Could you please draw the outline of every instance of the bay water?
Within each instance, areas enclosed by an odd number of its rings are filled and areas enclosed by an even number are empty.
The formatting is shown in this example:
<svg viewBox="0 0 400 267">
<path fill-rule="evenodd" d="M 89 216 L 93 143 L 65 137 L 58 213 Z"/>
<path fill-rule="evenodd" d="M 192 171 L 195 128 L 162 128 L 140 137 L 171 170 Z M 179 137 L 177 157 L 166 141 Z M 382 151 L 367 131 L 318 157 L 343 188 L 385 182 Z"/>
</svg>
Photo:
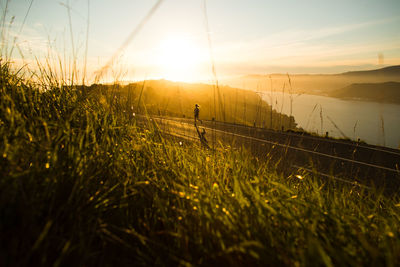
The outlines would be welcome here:
<svg viewBox="0 0 400 267">
<path fill-rule="evenodd" d="M 390 147 L 400 149 L 400 105 L 396 104 L 383 103 L 355 100 L 346 100 L 335 98 L 322 96 L 303 94 L 292 94 L 276 92 L 257 92 L 262 96 L 263 100 L 272 105 L 275 110 L 294 117 L 298 127 L 302 128 L 306 131 L 324 135 L 328 132 L 328 136 L 341 138 L 346 137 L 355 140 L 360 139 L 370 144 Z"/>
</svg>

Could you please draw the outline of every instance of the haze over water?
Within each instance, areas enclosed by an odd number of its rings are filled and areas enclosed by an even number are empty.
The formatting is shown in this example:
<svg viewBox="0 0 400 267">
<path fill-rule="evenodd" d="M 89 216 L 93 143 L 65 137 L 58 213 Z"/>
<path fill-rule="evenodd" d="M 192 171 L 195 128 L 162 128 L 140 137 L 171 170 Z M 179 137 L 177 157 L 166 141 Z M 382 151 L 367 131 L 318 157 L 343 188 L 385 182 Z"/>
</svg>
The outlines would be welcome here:
<svg viewBox="0 0 400 267">
<path fill-rule="evenodd" d="M 328 131 L 330 136 L 343 138 L 342 132 L 349 138 L 356 140 L 359 138 L 367 143 L 395 148 L 400 148 L 400 105 L 384 103 L 339 99 L 329 97 L 304 94 L 300 95 L 293 94 L 292 114 L 298 126 L 305 130 L 324 135 Z M 290 94 L 284 94 L 276 92 L 270 93 L 263 92 L 263 99 L 270 104 L 272 95 L 272 104 L 274 109 L 285 114 L 290 115 Z M 331 121 L 333 121 L 340 130 L 337 129 Z M 321 123 L 321 113 L 322 115 L 322 126 Z"/>
</svg>

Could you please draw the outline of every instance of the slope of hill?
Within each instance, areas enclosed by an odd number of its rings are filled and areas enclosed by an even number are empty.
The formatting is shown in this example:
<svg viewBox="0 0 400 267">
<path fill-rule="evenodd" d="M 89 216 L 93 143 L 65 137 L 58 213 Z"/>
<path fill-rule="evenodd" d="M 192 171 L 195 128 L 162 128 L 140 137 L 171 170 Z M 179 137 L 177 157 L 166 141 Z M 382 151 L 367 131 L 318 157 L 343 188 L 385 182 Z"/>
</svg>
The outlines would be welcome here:
<svg viewBox="0 0 400 267">
<path fill-rule="evenodd" d="M 334 91 L 341 89 L 352 84 L 366 84 L 393 82 L 400 82 L 400 65 L 373 70 L 361 71 L 354 71 L 337 74 L 280 74 L 258 75 L 249 75 L 238 78 L 225 81 L 225 83 L 234 86 L 242 87 L 248 89 L 256 90 L 258 88 L 265 90 L 282 91 L 285 84 L 285 92 L 291 91 L 293 93 L 311 94 L 331 96 Z"/>
<path fill-rule="evenodd" d="M 363 100 L 374 101 L 388 102 L 395 103 L 400 103 L 400 82 L 386 82 L 384 83 L 360 83 L 352 84 L 341 89 L 330 92 L 329 96 L 341 98 L 347 98 Z"/>
<path fill-rule="evenodd" d="M 248 125 L 255 125 L 259 127 L 271 127 L 275 129 L 281 129 L 282 125 L 285 129 L 294 128 L 296 124 L 293 117 L 281 114 L 273 110 L 271 111 L 271 106 L 264 102 L 258 94 L 253 91 L 251 91 L 223 86 L 216 88 L 212 85 L 202 84 L 193 84 L 177 82 L 173 82 L 165 80 L 151 80 L 143 82 L 133 83 L 124 86 L 117 86 L 113 89 L 121 96 L 119 101 L 125 101 L 128 108 L 134 112 L 155 114 L 180 117 L 193 118 L 193 110 L 196 103 L 200 105 L 200 118 L 210 120 L 214 118 L 219 121 L 243 124 Z M 104 88 L 104 85 L 95 85 L 91 88 Z"/>
<path fill-rule="evenodd" d="M 352 71 L 343 73 L 340 75 L 353 76 L 367 76 L 371 75 L 390 76 L 388 77 L 395 76 L 400 77 L 400 65 L 394 65 L 396 66 L 391 66 L 373 70 L 361 71 Z"/>
</svg>

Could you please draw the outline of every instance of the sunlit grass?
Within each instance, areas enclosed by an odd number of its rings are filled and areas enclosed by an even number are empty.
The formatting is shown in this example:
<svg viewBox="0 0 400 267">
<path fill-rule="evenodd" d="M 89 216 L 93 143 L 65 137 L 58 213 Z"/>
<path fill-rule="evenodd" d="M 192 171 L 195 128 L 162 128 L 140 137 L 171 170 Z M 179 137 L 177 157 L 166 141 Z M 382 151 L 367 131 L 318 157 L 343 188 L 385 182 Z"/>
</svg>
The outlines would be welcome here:
<svg viewBox="0 0 400 267">
<path fill-rule="evenodd" d="M 362 265 L 398 265 L 400 252 L 400 200 L 396 197 L 388 197 L 378 192 L 371 192 L 300 173 L 287 177 L 277 174 L 274 169 L 252 157 L 246 150 L 234 150 L 228 147 L 222 147 L 214 152 L 184 141 L 163 137 L 151 121 L 140 128 L 124 108 L 130 104 L 118 102 L 112 91 L 94 92 L 85 87 L 51 87 L 46 91 L 13 73 L 8 62 L 1 61 L 0 76 L 0 156 L 0 205 L 1 265 L 117 265 L 188 265 L 192 264 L 215 265 Z"/>
</svg>

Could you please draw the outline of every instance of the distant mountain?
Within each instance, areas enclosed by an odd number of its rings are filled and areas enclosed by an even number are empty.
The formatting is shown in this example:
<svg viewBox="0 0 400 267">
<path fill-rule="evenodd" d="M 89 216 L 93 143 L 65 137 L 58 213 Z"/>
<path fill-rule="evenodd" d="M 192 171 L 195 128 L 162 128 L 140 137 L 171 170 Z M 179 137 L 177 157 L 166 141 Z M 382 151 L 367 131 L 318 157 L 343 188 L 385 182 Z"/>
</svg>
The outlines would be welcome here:
<svg viewBox="0 0 400 267">
<path fill-rule="evenodd" d="M 288 74 L 292 77 L 297 76 L 324 76 L 328 77 L 337 76 L 361 76 L 382 75 L 390 76 L 399 75 L 400 78 L 400 65 L 393 65 L 395 66 L 390 66 L 378 69 L 359 71 L 350 71 L 341 73 L 331 74 Z M 251 74 L 243 76 L 243 78 L 267 78 L 275 76 L 283 76 L 287 77 L 288 73 L 271 73 L 269 74 Z"/>
<path fill-rule="evenodd" d="M 354 71 L 346 72 L 339 75 L 356 76 L 369 76 L 373 75 L 386 76 L 396 76 L 400 77 L 400 65 L 395 65 L 397 66 L 392 66 L 386 67 L 379 69 L 363 71 Z"/>
<path fill-rule="evenodd" d="M 343 88 L 333 91 L 328 94 L 329 96 L 334 97 L 348 99 L 352 99 L 372 101 L 396 103 L 400 103 L 400 82 L 385 82 L 383 83 L 358 83 L 352 84 Z"/>
<path fill-rule="evenodd" d="M 344 88 L 349 87 L 345 90 L 349 90 L 353 88 L 359 88 L 360 85 L 352 86 L 356 84 L 384 84 L 388 82 L 400 82 L 400 65 L 396 65 L 374 70 L 358 71 L 353 71 L 337 74 L 279 74 L 257 75 L 249 75 L 227 81 L 224 83 L 231 86 L 253 90 L 276 91 L 284 91 L 289 93 L 323 95 L 330 96 L 335 92 L 337 93 Z M 386 84 L 385 86 L 379 88 L 386 88 Z M 388 86 L 392 89 L 391 85 Z"/>
</svg>

